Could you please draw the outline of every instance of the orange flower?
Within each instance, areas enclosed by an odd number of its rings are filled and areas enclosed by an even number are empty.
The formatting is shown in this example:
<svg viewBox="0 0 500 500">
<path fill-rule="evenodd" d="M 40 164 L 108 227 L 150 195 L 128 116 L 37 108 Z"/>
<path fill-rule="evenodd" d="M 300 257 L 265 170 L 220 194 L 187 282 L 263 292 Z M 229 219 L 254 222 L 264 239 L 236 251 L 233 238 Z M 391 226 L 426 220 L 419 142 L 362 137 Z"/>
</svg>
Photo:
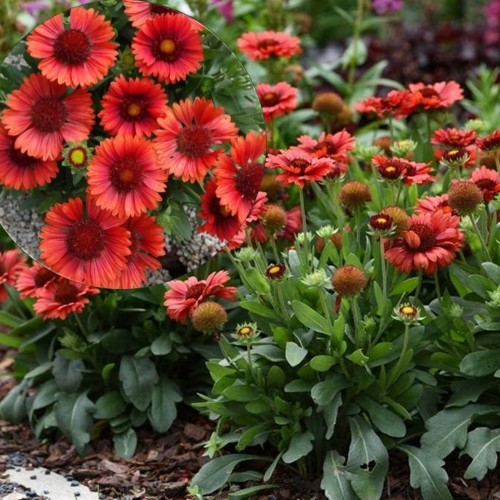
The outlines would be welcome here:
<svg viewBox="0 0 500 500">
<path fill-rule="evenodd" d="M 154 140 L 155 148 L 161 161 L 168 172 L 176 177 L 189 182 L 202 181 L 209 169 L 215 165 L 217 160 L 223 151 L 214 147 L 219 145 L 236 137 L 238 130 L 222 107 L 216 107 L 212 101 L 204 98 L 197 97 L 193 100 L 187 99 L 174 104 L 172 109 L 168 109 L 165 117 L 158 120 L 161 128 L 155 132 L 156 137 Z"/>
<path fill-rule="evenodd" d="M 17 136 L 15 142 L 15 148 L 36 158 L 40 158 L 45 161 L 57 159 L 63 147 L 63 141 L 76 143 L 84 141 L 88 138 L 94 122 L 94 114 L 92 108 L 92 100 L 90 95 L 85 89 L 79 89 L 67 95 L 68 88 L 64 85 L 49 81 L 43 76 L 39 74 L 32 74 L 25 78 L 19 89 L 14 91 L 7 96 L 6 104 L 7 108 L 2 114 L 2 123 L 10 135 Z"/>
<path fill-rule="evenodd" d="M 45 267 L 35 262 L 31 267 L 26 267 L 20 272 L 15 285 L 22 299 L 29 297 L 37 297 L 40 290 L 46 288 L 49 284 L 54 282 L 57 278 L 57 275 Z"/>
<path fill-rule="evenodd" d="M 14 250 L 8 250 L 0 253 L 0 303 L 4 302 L 8 297 L 8 293 L 5 288 L 5 286 L 13 286 L 17 277 L 26 267 L 24 256 L 16 249 Z"/>
<path fill-rule="evenodd" d="M 285 32 L 265 31 L 260 33 L 252 32 L 244 33 L 237 41 L 238 49 L 254 61 L 268 59 L 272 57 L 283 57 L 288 58 L 301 53 L 300 43 L 300 39 Z"/>
<path fill-rule="evenodd" d="M 33 30 L 27 39 L 27 51 L 33 57 L 42 59 L 38 66 L 43 75 L 52 81 L 74 87 L 81 86 L 90 86 L 96 83 L 106 75 L 117 57 L 117 44 L 111 41 L 115 33 L 109 21 L 92 9 L 77 7 L 70 10 L 69 28 L 65 28 L 62 13 L 49 19 Z"/>
<path fill-rule="evenodd" d="M 434 132 L 431 141 L 432 144 L 449 147 L 450 148 L 465 148 L 473 144 L 476 138 L 476 132 L 473 130 L 461 130 L 454 128 L 450 128 L 446 129 L 439 129 Z"/>
<path fill-rule="evenodd" d="M 326 157 L 339 162 L 346 163 L 348 162 L 348 152 L 355 148 L 355 138 L 344 129 L 341 131 L 334 134 L 328 134 L 323 132 L 317 140 L 307 135 L 303 135 L 298 138 L 299 148 L 311 154 L 316 157 L 321 158 Z"/>
<path fill-rule="evenodd" d="M 297 106 L 297 89 L 285 82 L 280 82 L 275 85 L 271 85 L 264 83 L 257 84 L 256 89 L 261 106 L 265 121 L 268 122 L 273 118 L 287 114 L 294 110 Z"/>
<path fill-rule="evenodd" d="M 139 71 L 145 76 L 153 76 L 164 83 L 175 83 L 185 80 L 189 74 L 197 72 L 203 60 L 202 40 L 199 34 L 193 27 L 191 20 L 186 15 L 170 14 L 158 14 L 144 23 L 134 36 L 131 47 L 134 54 Z"/>
<path fill-rule="evenodd" d="M 409 89 L 413 96 L 416 100 L 413 106 L 414 109 L 411 111 L 416 111 L 420 109 L 426 110 L 435 109 L 441 109 L 449 107 L 456 102 L 463 99 L 463 90 L 457 82 L 453 81 L 446 82 L 442 81 L 431 85 L 426 85 L 422 83 L 410 84 Z"/>
<path fill-rule="evenodd" d="M 487 202 L 493 200 L 500 191 L 500 174 L 496 171 L 489 169 L 485 166 L 481 166 L 480 168 L 473 171 L 471 175 L 470 180 L 477 185 L 483 194 L 484 201 Z"/>
</svg>

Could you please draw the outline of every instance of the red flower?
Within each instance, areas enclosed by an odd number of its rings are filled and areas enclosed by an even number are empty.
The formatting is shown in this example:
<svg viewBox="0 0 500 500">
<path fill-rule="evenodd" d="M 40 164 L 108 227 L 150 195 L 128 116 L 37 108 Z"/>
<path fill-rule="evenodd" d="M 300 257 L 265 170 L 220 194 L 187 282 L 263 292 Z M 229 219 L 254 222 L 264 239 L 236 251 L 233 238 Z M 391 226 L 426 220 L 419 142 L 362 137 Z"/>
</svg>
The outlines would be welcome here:
<svg viewBox="0 0 500 500">
<path fill-rule="evenodd" d="M 266 136 L 262 133 L 258 134 L 250 131 L 245 137 L 239 137 L 233 142 L 229 156 L 221 155 L 214 171 L 217 181 L 216 194 L 227 211 L 233 215 L 237 216 L 240 222 L 245 222 L 256 202 L 265 169 L 262 164 L 258 163 L 258 159 L 263 155 L 266 147 Z"/>
<path fill-rule="evenodd" d="M 450 213 L 456 215 L 453 210 L 449 205 L 448 200 L 448 194 L 444 194 L 439 196 L 428 196 L 425 198 L 418 200 L 416 205 L 415 210 L 417 214 L 430 213 L 441 212 L 446 213 Z"/>
<path fill-rule="evenodd" d="M 16 138 L 9 135 L 2 124 L 0 124 L 0 184 L 18 190 L 26 190 L 49 183 L 57 174 L 59 169 L 56 161 L 51 160 L 45 161 L 30 156 L 22 152 L 14 146 Z"/>
<path fill-rule="evenodd" d="M 216 179 L 211 179 L 205 186 L 205 192 L 201 197 L 201 210 L 197 215 L 205 220 L 205 223 L 198 227 L 198 232 L 205 232 L 217 237 L 221 240 L 229 240 L 238 233 L 242 225 L 242 221 L 238 218 L 237 214 L 232 214 L 222 205 L 220 200 L 216 194 L 217 184 Z"/>
<path fill-rule="evenodd" d="M 196 20 L 191 18 L 176 10 L 158 4 L 140 0 L 122 0 L 123 4 L 125 8 L 125 12 L 133 26 L 137 28 L 141 27 L 151 18 L 159 14 L 170 14 L 183 16 L 190 20 L 194 28 L 198 30 L 203 30 L 204 26 Z"/>
<path fill-rule="evenodd" d="M 8 250 L 0 253 L 0 304 L 8 299 L 8 293 L 5 288 L 5 286 L 12 286 L 15 282 L 18 274 L 24 270 L 26 266 L 24 256 L 16 249 L 14 250 Z"/>
<path fill-rule="evenodd" d="M 168 83 L 175 83 L 185 80 L 189 74 L 197 72 L 203 60 L 203 53 L 201 37 L 193 27 L 192 21 L 186 15 L 170 14 L 159 14 L 144 23 L 133 39 L 131 47 L 134 54 L 139 71 L 145 76 L 155 76 L 158 80 Z"/>
<path fill-rule="evenodd" d="M 331 174 L 335 166 L 333 160 L 326 158 L 317 158 L 297 147 L 293 147 L 287 150 L 282 150 L 281 153 L 276 155 L 270 154 L 267 159 L 266 166 L 272 168 L 278 168 L 284 171 L 276 176 L 276 180 L 282 182 L 286 185 L 295 184 L 301 188 L 307 183 L 314 181 L 320 181 Z"/>
<path fill-rule="evenodd" d="M 496 171 L 489 169 L 485 166 L 481 166 L 480 168 L 473 171 L 471 175 L 470 180 L 476 184 L 480 189 L 482 191 L 485 202 L 489 202 L 494 199 L 499 192 L 500 194 L 500 174 Z"/>
<path fill-rule="evenodd" d="M 152 143 L 140 137 L 117 136 L 105 140 L 97 147 L 89 164 L 87 176 L 88 186 L 88 192 L 93 195 L 96 205 L 122 218 L 140 215 L 150 209 L 155 209 L 162 198 L 160 193 L 165 192 L 167 175 L 160 165 Z"/>
<path fill-rule="evenodd" d="M 236 287 L 226 287 L 225 285 L 231 278 L 229 274 L 225 271 L 219 271 L 210 274 L 205 280 L 199 280 L 195 277 L 190 277 L 185 281 L 176 280 L 169 282 L 169 289 L 165 294 L 165 300 L 164 304 L 166 308 L 168 316 L 172 319 L 183 324 L 200 303 L 204 302 L 207 298 L 212 297 L 223 298 L 227 300 L 235 300 L 236 296 Z"/>
<path fill-rule="evenodd" d="M 65 203 L 56 204 L 49 210 L 46 216 L 46 224 L 40 232 L 40 247 L 42 260 L 51 269 L 69 279 L 98 286 L 107 286 L 127 266 L 127 258 L 131 253 L 130 249 L 131 243 L 129 231 L 121 226 L 122 221 L 106 211 L 99 209 L 91 199 L 87 197 L 85 211 L 81 198 L 74 198 Z"/>
<path fill-rule="evenodd" d="M 318 140 L 316 140 L 307 135 L 303 135 L 298 138 L 299 145 L 298 147 L 316 157 L 321 158 L 326 157 L 339 162 L 346 163 L 348 162 L 348 152 L 352 150 L 355 146 L 355 138 L 344 129 L 341 131 L 334 134 L 327 134 L 323 132 L 320 136 Z"/>
<path fill-rule="evenodd" d="M 252 32 L 244 33 L 237 41 L 238 49 L 254 61 L 268 59 L 272 57 L 284 57 L 288 58 L 301 53 L 300 43 L 300 39 L 285 32 L 265 31 L 260 33 Z"/>
<path fill-rule="evenodd" d="M 47 287 L 39 289 L 37 295 L 37 300 L 33 306 L 35 313 L 41 316 L 45 319 L 59 319 L 64 320 L 71 313 L 81 313 L 89 301 L 88 297 L 99 293 L 98 289 L 64 279 L 59 278 L 56 282 L 50 283 Z"/>
<path fill-rule="evenodd" d="M 111 83 L 107 92 L 101 100 L 102 109 L 98 115 L 105 130 L 112 135 L 128 135 L 149 136 L 158 126 L 158 118 L 164 117 L 167 110 L 167 98 L 161 86 L 152 80 L 146 78 L 126 79 L 122 74 Z"/>
<path fill-rule="evenodd" d="M 422 269 L 425 274 L 433 274 L 441 267 L 448 266 L 454 259 L 457 253 L 463 245 L 464 237 L 458 227 L 459 217 L 446 213 L 437 212 L 433 213 L 422 213 L 411 217 L 409 221 L 409 228 L 402 236 L 393 240 L 393 246 L 386 249 L 385 256 L 399 271 L 406 273 Z"/>
<path fill-rule="evenodd" d="M 485 137 L 477 139 L 476 143 L 479 148 L 483 151 L 494 151 L 500 149 L 500 130 L 496 130 L 492 132 L 492 133 Z"/>
<path fill-rule="evenodd" d="M 430 142 L 436 145 L 445 146 L 451 148 L 464 148 L 473 144 L 476 138 L 476 132 L 472 130 L 461 130 L 453 128 L 446 129 L 439 129 L 435 131 Z"/>
<path fill-rule="evenodd" d="M 57 275 L 45 267 L 35 262 L 31 267 L 26 267 L 22 269 L 17 278 L 16 285 L 15 285 L 22 299 L 29 297 L 37 297 L 39 290 L 46 288 L 49 284 L 54 282 L 58 277 Z"/>
<path fill-rule="evenodd" d="M 408 185 L 415 184 L 422 184 L 434 181 L 435 177 L 429 174 L 432 170 L 432 167 L 428 164 L 409 161 L 401 158 L 391 158 L 381 155 L 374 155 L 371 162 L 376 166 L 381 177 L 388 180 L 403 180 L 404 183 Z"/>
<path fill-rule="evenodd" d="M 43 76 L 39 74 L 32 74 L 23 80 L 21 87 L 7 96 L 6 104 L 7 108 L 2 114 L 2 123 L 10 135 L 16 136 L 15 145 L 16 149 L 31 156 L 45 160 L 57 158 L 62 150 L 63 142 L 82 142 L 88 138 L 94 122 L 94 116 L 91 96 L 85 89 L 79 89 L 66 96 L 67 87 L 54 82 L 50 82 Z"/>
<path fill-rule="evenodd" d="M 214 149 L 214 147 L 235 138 L 238 130 L 222 107 L 215 107 L 213 102 L 204 98 L 196 97 L 194 101 L 187 99 L 174 104 L 172 109 L 167 111 L 165 118 L 158 119 L 161 129 L 155 131 L 156 138 L 154 140 L 156 150 L 160 159 L 169 173 L 186 182 L 201 182 L 210 168 L 215 165 L 216 161 L 223 151 Z"/>
<path fill-rule="evenodd" d="M 354 105 L 354 109 L 360 113 L 371 114 L 375 114 L 379 118 L 383 118 L 388 116 L 392 116 L 399 119 L 404 118 L 409 115 L 417 104 L 418 99 L 410 91 L 406 90 L 399 91 L 393 90 L 388 93 L 386 97 L 370 97 L 362 100 Z"/>
<path fill-rule="evenodd" d="M 426 85 L 422 83 L 410 84 L 409 88 L 416 100 L 413 111 L 423 108 L 424 110 L 437 109 L 441 109 L 449 107 L 455 102 L 463 99 L 463 90 L 457 82 L 453 81 L 447 82 L 440 82 L 430 85 Z"/>
<path fill-rule="evenodd" d="M 268 122 L 272 119 L 289 113 L 297 107 L 297 89 L 285 82 L 280 82 L 275 85 L 270 85 L 266 83 L 261 83 L 256 85 L 256 89 L 261 106 L 265 121 Z"/>
<path fill-rule="evenodd" d="M 146 273 L 147 270 L 155 271 L 161 268 L 161 264 L 156 258 L 165 255 L 165 242 L 163 228 L 156 221 L 155 217 L 144 215 L 135 216 L 128 219 L 124 226 L 130 233 L 131 237 L 131 245 L 130 249 L 131 253 L 127 258 L 127 265 L 116 280 L 109 285 L 110 288 L 117 288 L 124 289 L 135 288 L 143 286 L 147 278 Z"/>
<path fill-rule="evenodd" d="M 70 10 L 69 28 L 64 27 L 62 13 L 49 19 L 33 30 L 27 39 L 27 51 L 33 57 L 42 59 L 38 66 L 41 72 L 48 80 L 74 87 L 81 86 L 90 86 L 96 83 L 106 75 L 117 57 L 117 44 L 111 41 L 115 33 L 109 21 L 92 9 L 77 7 Z"/>
</svg>

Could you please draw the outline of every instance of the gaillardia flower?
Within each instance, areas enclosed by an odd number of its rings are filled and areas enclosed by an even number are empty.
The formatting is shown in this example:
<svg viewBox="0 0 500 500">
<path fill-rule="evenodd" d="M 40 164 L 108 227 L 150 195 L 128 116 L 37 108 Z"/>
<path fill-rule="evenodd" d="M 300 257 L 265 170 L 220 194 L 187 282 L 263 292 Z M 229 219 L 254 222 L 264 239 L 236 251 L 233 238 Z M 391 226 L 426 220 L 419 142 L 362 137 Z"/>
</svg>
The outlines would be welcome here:
<svg viewBox="0 0 500 500">
<path fill-rule="evenodd" d="M 236 138 L 238 130 L 222 107 L 216 107 L 212 101 L 197 96 L 194 100 L 186 99 L 174 104 L 172 108 L 169 108 L 165 117 L 158 120 L 160 127 L 155 133 L 154 145 L 159 157 L 165 168 L 170 174 L 182 180 L 191 182 L 202 181 L 209 169 L 214 166 L 217 160 L 223 151 L 214 147 Z"/>
<path fill-rule="evenodd" d="M 184 15 L 167 13 L 169 14 L 159 14 L 144 23 L 135 35 L 131 45 L 139 71 L 145 76 L 153 76 L 164 83 L 175 83 L 185 80 L 189 74 L 197 72 L 203 60 L 203 53 L 201 37 L 194 27 L 190 18 Z"/>
<path fill-rule="evenodd" d="M 300 42 L 299 38 L 284 32 L 265 31 L 263 32 L 249 32 L 245 33 L 237 40 L 237 44 L 240 51 L 249 57 L 250 59 L 255 61 L 268 59 L 274 57 L 284 57 L 288 58 L 301 53 Z"/>
<path fill-rule="evenodd" d="M 368 282 L 365 272 L 359 267 L 352 265 L 346 265 L 338 268 L 331 277 L 331 282 L 334 289 L 340 296 L 347 297 L 351 297 L 363 291 Z"/>
<path fill-rule="evenodd" d="M 92 100 L 90 95 L 85 89 L 78 89 L 66 95 L 67 87 L 54 82 L 50 82 L 43 75 L 34 73 L 24 79 L 19 89 L 15 90 L 7 96 L 6 103 L 7 108 L 2 115 L 2 122 L 9 135 L 16 136 L 15 148 L 31 156 L 45 160 L 53 160 L 58 158 L 63 146 L 63 141 L 70 142 L 79 142 L 84 141 L 88 138 L 94 122 L 94 114 L 92 108 Z"/>
<path fill-rule="evenodd" d="M 464 237 L 458 227 L 459 217 L 443 212 L 423 213 L 412 216 L 409 220 L 408 230 L 403 233 L 401 237 L 394 239 L 392 248 L 386 248 L 385 257 L 390 262 L 400 271 L 406 273 L 422 269 L 425 274 L 433 274 L 441 267 L 448 266 L 454 259 L 457 252 L 463 247 Z"/>
<path fill-rule="evenodd" d="M 131 243 L 129 231 L 122 227 L 122 220 L 114 216 L 108 211 L 102 210 L 87 196 L 85 207 L 81 198 L 73 198 L 64 203 L 58 203 L 50 208 L 46 215 L 46 224 L 40 232 L 40 241 L 41 260 L 54 271 L 72 280 L 97 286 L 108 286 L 127 265 L 127 258 L 131 253 L 130 249 Z"/>
<path fill-rule="evenodd" d="M 62 13 L 49 19 L 35 29 L 27 38 L 27 51 L 34 58 L 42 59 L 38 66 L 41 72 L 48 80 L 74 87 L 81 86 L 90 86 L 102 79 L 113 65 L 118 55 L 116 43 L 111 41 L 115 34 L 110 22 L 91 8 L 76 7 L 70 10 L 69 28 L 65 28 Z"/>
<path fill-rule="evenodd" d="M 101 102 L 102 109 L 98 115 L 105 130 L 112 135 L 149 136 L 158 126 L 158 118 L 164 117 L 167 109 L 167 98 L 161 86 L 148 78 L 127 79 L 121 74 L 110 85 Z"/>
<path fill-rule="evenodd" d="M 43 266 L 35 262 L 31 267 L 26 266 L 18 275 L 15 286 L 19 293 L 20 298 L 35 297 L 37 296 L 40 290 L 46 288 L 49 284 L 54 282 L 59 277 L 55 273 Z"/>
<path fill-rule="evenodd" d="M 271 85 L 266 83 L 261 83 L 256 85 L 256 90 L 262 109 L 265 121 L 268 122 L 273 118 L 287 114 L 294 110 L 297 106 L 297 98 L 298 90 L 285 82 L 280 82 L 275 85 Z"/>
<path fill-rule="evenodd" d="M 471 175 L 470 180 L 482 191 L 484 200 L 486 203 L 494 199 L 500 192 L 500 173 L 494 170 L 488 168 L 482 165 L 480 168 L 473 171 Z"/>
<path fill-rule="evenodd" d="M 191 276 L 186 281 L 176 280 L 168 282 L 169 290 L 166 291 L 164 304 L 170 318 L 183 324 L 196 308 L 209 297 L 214 297 L 223 298 L 227 300 L 235 300 L 236 296 L 236 288 L 224 286 L 231 278 L 227 271 L 218 271 L 210 274 L 205 280 L 199 280 L 195 277 Z"/>
<path fill-rule="evenodd" d="M 140 137 L 117 136 L 105 140 L 95 149 L 95 153 L 90 162 L 87 173 L 88 191 L 94 198 L 96 205 L 122 218 L 139 215 L 150 209 L 154 209 L 162 199 L 161 194 L 166 188 L 167 175 L 160 165 L 152 143 Z"/>
<path fill-rule="evenodd" d="M 26 267 L 24 256 L 16 249 L 12 250 L 8 250 L 0 253 L 0 303 L 4 302 L 8 297 L 8 293 L 5 289 L 5 286 L 13 286 L 19 273 L 23 271 Z"/>
<path fill-rule="evenodd" d="M 228 320 L 227 313 L 223 306 L 216 302 L 209 301 L 207 302 L 203 302 L 194 309 L 191 314 L 191 320 L 195 330 L 205 333 L 215 332 L 221 329 Z"/>
<path fill-rule="evenodd" d="M 64 320 L 72 312 L 78 314 L 82 312 L 89 301 L 88 297 L 99 293 L 98 289 L 80 283 L 76 283 L 60 277 L 58 280 L 39 290 L 37 294 L 37 300 L 33 306 L 35 313 L 46 319 L 59 319 Z"/>
<path fill-rule="evenodd" d="M 15 148 L 15 144 L 16 138 L 9 135 L 2 124 L 0 124 L 0 184 L 6 187 L 18 190 L 28 190 L 49 183 L 57 174 L 59 170 L 56 160 L 44 160 L 32 157 Z"/>
</svg>

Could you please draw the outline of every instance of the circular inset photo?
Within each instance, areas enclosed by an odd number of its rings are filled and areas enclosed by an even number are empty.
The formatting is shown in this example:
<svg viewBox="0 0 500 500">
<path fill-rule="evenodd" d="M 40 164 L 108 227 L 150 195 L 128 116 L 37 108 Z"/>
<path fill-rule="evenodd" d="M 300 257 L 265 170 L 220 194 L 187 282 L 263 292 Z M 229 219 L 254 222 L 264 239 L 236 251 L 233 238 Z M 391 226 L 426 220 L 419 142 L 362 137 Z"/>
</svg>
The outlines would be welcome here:
<svg viewBox="0 0 500 500">
<path fill-rule="evenodd" d="M 111 6 L 99 1 L 75 7 L 44 22 L 19 43 L 0 66 L 0 222 L 12 238 L 32 258 L 59 275 L 87 285 L 110 288 L 135 288 L 164 282 L 191 271 L 242 237 L 240 230 L 255 207 L 264 201 L 257 198 L 264 171 L 262 160 L 266 147 L 265 123 L 257 94 L 245 68 L 219 37 L 191 17 L 167 7 L 139 0 L 122 0 Z"/>
</svg>

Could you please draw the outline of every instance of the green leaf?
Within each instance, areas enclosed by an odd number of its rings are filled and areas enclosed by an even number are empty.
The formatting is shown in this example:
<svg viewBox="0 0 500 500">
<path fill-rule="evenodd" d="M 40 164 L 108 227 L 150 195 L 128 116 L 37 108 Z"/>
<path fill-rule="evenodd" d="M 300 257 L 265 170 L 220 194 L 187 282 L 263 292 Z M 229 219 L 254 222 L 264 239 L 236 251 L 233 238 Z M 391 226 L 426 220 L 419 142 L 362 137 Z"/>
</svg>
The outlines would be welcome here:
<svg viewBox="0 0 500 500">
<path fill-rule="evenodd" d="M 363 366 L 367 363 L 369 359 L 363 352 L 361 348 L 355 351 L 347 356 L 345 357 L 355 364 L 359 366 Z"/>
<path fill-rule="evenodd" d="M 333 327 L 330 321 L 326 319 L 320 314 L 310 307 L 302 302 L 295 300 L 292 303 L 292 307 L 298 320 L 305 326 L 316 332 L 327 334 L 331 334 L 333 331 Z"/>
<path fill-rule="evenodd" d="M 402 282 L 397 284 L 391 292 L 389 296 L 394 296 L 401 295 L 405 293 L 410 293 L 418 287 L 419 277 L 413 277 L 409 278 Z"/>
<path fill-rule="evenodd" d="M 499 407 L 488 405 L 473 404 L 460 408 L 454 408 L 442 410 L 429 419 L 426 423 L 427 432 L 422 435 L 421 442 L 422 449 L 424 449 L 437 458 L 446 458 L 455 448 L 462 449 L 465 445 L 467 438 L 467 430 L 475 415 L 482 415 L 493 412 L 498 412 Z"/>
<path fill-rule="evenodd" d="M 491 349 L 493 350 L 478 351 L 467 354 L 462 360 L 460 364 L 460 369 L 464 374 L 478 377 L 488 375 L 500 368 L 500 349 Z"/>
<path fill-rule="evenodd" d="M 350 484 L 347 474 L 347 470 L 344 464 L 345 463 L 345 459 L 335 451 L 329 451 L 323 464 L 323 475 L 321 483 L 321 487 L 325 493 L 326 497 L 330 500 L 356 500 L 357 496 L 354 492 Z"/>
<path fill-rule="evenodd" d="M 123 390 L 125 394 L 138 410 L 144 410 L 148 407 L 151 401 L 153 388 L 159 379 L 154 363 L 149 358 L 144 358 L 138 359 L 129 355 L 124 355 L 121 360 L 119 372 L 119 378 L 122 383 Z"/>
<path fill-rule="evenodd" d="M 335 359 L 331 356 L 325 355 L 317 355 L 311 359 L 310 364 L 311 368 L 316 371 L 321 372 L 325 372 L 329 370 L 335 363 Z"/>
<path fill-rule="evenodd" d="M 232 454 L 215 458 L 204 465 L 192 479 L 191 486 L 198 487 L 201 494 L 207 495 L 223 487 L 229 479 L 234 469 L 239 463 L 250 460 L 262 460 L 262 457 L 256 455 L 242 454 Z"/>
<path fill-rule="evenodd" d="M 491 262 L 484 262 L 483 261 L 482 266 L 489 278 L 494 281 L 495 284 L 500 285 L 500 266 Z"/>
<path fill-rule="evenodd" d="M 492 429 L 485 427 L 481 427 L 469 432 L 467 440 L 467 445 L 463 452 L 471 457 L 472 461 L 464 473 L 464 479 L 469 479 L 476 478 L 479 482 L 483 479 L 489 469 L 493 469 L 496 467 L 498 458 L 497 453 L 500 452 L 500 429 Z"/>
<path fill-rule="evenodd" d="M 253 268 L 248 268 L 245 272 L 242 278 L 246 283 L 249 286 L 250 290 L 262 295 L 266 295 L 270 293 L 270 284 L 262 274 L 257 269 Z"/>
<path fill-rule="evenodd" d="M 380 498 L 382 493 L 385 479 L 389 466 L 389 462 L 388 451 L 380 439 L 365 419 L 358 416 L 349 418 L 349 422 L 351 433 L 351 442 L 349 450 L 347 465 L 348 473 L 352 487 L 360 498 Z"/>
<path fill-rule="evenodd" d="M 58 394 L 57 401 L 54 408 L 57 424 L 60 429 L 67 438 L 72 442 L 79 453 L 83 453 L 87 444 L 90 440 L 90 435 L 93 425 L 93 418 L 92 416 L 95 411 L 95 404 L 87 398 L 87 392 L 81 393 L 74 393 L 68 394 L 62 392 Z"/>
<path fill-rule="evenodd" d="M 324 406 L 330 403 L 339 392 L 350 385 L 348 381 L 340 374 L 335 373 L 330 375 L 324 380 L 315 384 L 311 391 L 311 396 L 314 402 L 320 406 Z"/>
<path fill-rule="evenodd" d="M 56 354 L 53 365 L 52 373 L 53 373 L 56 383 L 61 390 L 67 392 L 76 392 L 79 388 L 81 384 L 83 376 L 82 375 L 82 371 L 84 368 L 84 363 L 81 359 L 70 360 L 63 357 L 58 354 Z"/>
<path fill-rule="evenodd" d="M 306 456 L 312 451 L 313 447 L 312 441 L 314 440 L 314 435 L 308 431 L 302 434 L 294 434 L 286 451 L 282 457 L 283 462 L 288 464 L 295 462 L 301 458 Z"/>
<path fill-rule="evenodd" d="M 151 347 L 151 351 L 155 356 L 159 356 L 168 354 L 172 351 L 172 347 L 173 343 L 169 332 L 164 332 L 152 342 Z"/>
<path fill-rule="evenodd" d="M 330 439 L 333 435 L 339 411 L 343 403 L 342 398 L 340 393 L 337 393 L 333 399 L 333 400 L 323 407 L 323 412 L 325 421 L 327 428 L 325 434 L 325 439 Z"/>
<path fill-rule="evenodd" d="M 247 310 L 252 313 L 257 314 L 257 315 L 265 318 L 270 319 L 276 320 L 276 312 L 273 310 L 267 307 L 262 304 L 255 302 L 241 302 L 240 307 Z"/>
<path fill-rule="evenodd" d="M 369 413 L 370 419 L 379 430 L 389 436 L 398 438 L 406 436 L 406 427 L 403 420 L 397 415 L 388 409 L 372 399 L 366 396 L 361 396 L 356 399 L 356 402 Z"/>
<path fill-rule="evenodd" d="M 410 485 L 414 488 L 420 488 L 423 500 L 452 500 L 452 497 L 446 485 L 448 481 L 448 476 L 443 467 L 445 462 L 427 450 L 422 450 L 413 446 L 403 445 L 398 447 L 401 450 L 406 453 L 409 459 L 410 473 Z"/>
<path fill-rule="evenodd" d="M 235 384 L 228 387 L 224 390 L 222 394 L 227 398 L 232 401 L 245 402 L 253 401 L 259 398 L 259 392 L 257 388 L 253 386 L 249 386 L 241 384 Z"/>
<path fill-rule="evenodd" d="M 4 398 L 0 401 L 0 418 L 7 420 L 15 424 L 20 423 L 26 416 L 26 397 L 27 399 L 26 391 L 30 384 L 30 380 L 24 380 L 12 388 Z"/>
<path fill-rule="evenodd" d="M 0 345 L 5 345 L 3 346 L 11 347 L 16 349 L 20 347 L 22 343 L 22 339 L 11 335 L 5 334 L 1 334 L 0 332 Z"/>
<path fill-rule="evenodd" d="M 99 398 L 96 402 L 96 411 L 94 415 L 94 419 L 103 419 L 107 420 L 112 419 L 116 417 L 122 413 L 126 409 L 126 404 L 118 391 L 112 391 L 105 394 Z"/>
<path fill-rule="evenodd" d="M 285 350 L 285 357 L 290 366 L 294 367 L 300 364 L 308 354 L 308 351 L 294 342 L 287 342 Z"/>
<path fill-rule="evenodd" d="M 177 412 L 176 403 L 182 401 L 182 396 L 178 387 L 174 382 L 167 378 L 162 376 L 158 384 L 154 387 L 151 402 L 151 407 L 149 413 L 149 419 L 154 430 L 160 433 L 166 432 L 171 426 L 177 416 Z"/>
<path fill-rule="evenodd" d="M 115 434 L 113 437 L 114 449 L 115 453 L 121 457 L 128 459 L 134 456 L 137 445 L 137 436 L 135 431 L 131 427 L 124 432 Z"/>
<path fill-rule="evenodd" d="M 0 324 L 5 325 L 11 328 L 14 328 L 18 326 L 22 323 L 22 320 L 16 316 L 13 315 L 5 311 L 0 311 Z"/>
</svg>

